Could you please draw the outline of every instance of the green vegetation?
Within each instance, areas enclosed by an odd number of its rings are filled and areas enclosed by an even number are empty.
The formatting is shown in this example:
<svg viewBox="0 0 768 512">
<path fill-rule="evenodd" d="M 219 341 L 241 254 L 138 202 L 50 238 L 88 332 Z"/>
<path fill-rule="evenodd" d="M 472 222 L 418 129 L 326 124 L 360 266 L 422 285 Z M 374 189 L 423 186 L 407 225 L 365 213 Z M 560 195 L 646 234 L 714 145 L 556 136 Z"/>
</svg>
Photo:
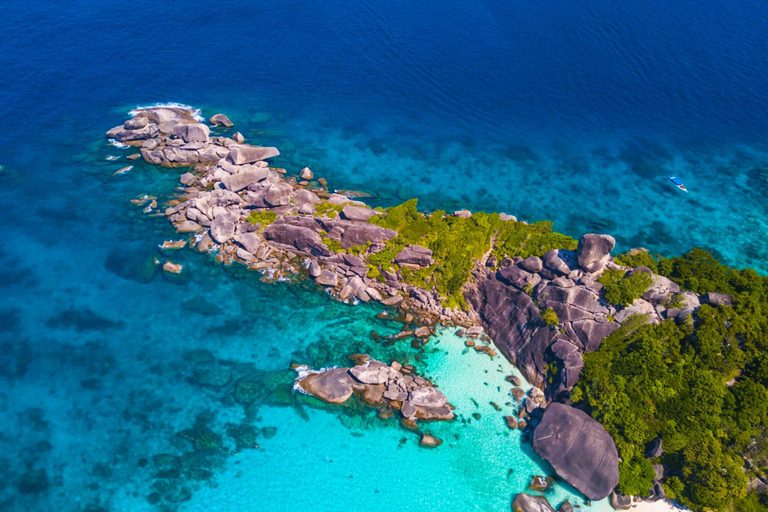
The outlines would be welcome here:
<svg viewBox="0 0 768 512">
<path fill-rule="evenodd" d="M 647 290 L 653 282 L 653 278 L 645 272 L 638 272 L 632 275 L 628 275 L 624 270 L 616 269 L 607 269 L 598 280 L 605 288 L 605 297 L 610 303 L 622 306 L 629 306 Z"/>
<path fill-rule="evenodd" d="M 658 325 L 644 325 L 641 318 L 631 318 L 605 340 L 596 352 L 585 354 L 585 365 L 580 381 L 571 393 L 571 398 L 585 407 L 614 438 L 621 457 L 619 491 L 628 494 L 646 495 L 655 475 L 645 455 L 646 444 L 658 437 L 662 438 L 664 453 L 657 462 L 664 465 L 666 477 L 663 484 L 668 495 L 694 510 L 741 511 L 765 510 L 764 496 L 745 496 L 747 479 L 768 475 L 768 324 L 768 277 L 759 276 L 752 270 L 739 271 L 723 266 L 703 250 L 694 249 L 682 257 L 667 259 L 656 257 L 642 261 L 621 259 L 622 264 L 648 266 L 676 281 L 681 287 L 698 293 L 719 292 L 733 294 L 733 306 L 701 306 L 694 322 L 676 323 L 670 320 Z"/>
<path fill-rule="evenodd" d="M 325 201 L 315 204 L 315 216 L 327 216 L 331 218 L 335 218 L 341 211 L 343 209 L 343 205 L 330 203 Z"/>
<path fill-rule="evenodd" d="M 341 245 L 341 242 L 338 240 L 329 238 L 326 234 L 322 234 L 321 239 L 328 249 L 333 252 L 340 253 L 345 252 Z"/>
<path fill-rule="evenodd" d="M 550 326 L 554 327 L 559 323 L 559 319 L 555 311 L 549 306 L 545 311 L 542 312 L 541 316 L 544 321 Z"/>
<path fill-rule="evenodd" d="M 416 198 L 397 206 L 382 210 L 387 214 L 373 217 L 369 222 L 398 231 L 398 236 L 388 242 L 383 250 L 368 257 L 368 262 L 385 270 L 393 269 L 392 260 L 406 245 L 415 244 L 432 249 L 435 265 L 420 270 L 402 269 L 405 280 L 412 284 L 430 288 L 434 286 L 440 294 L 447 298 L 446 303 L 447 307 L 467 307 L 461 291 L 470 278 L 475 259 L 479 260 L 489 251 L 499 259 L 506 257 L 540 255 L 552 249 L 575 249 L 577 244 L 572 238 L 553 232 L 550 221 L 531 224 L 501 220 L 498 214 L 476 213 L 467 218 L 450 216 L 439 210 L 427 215 L 418 212 Z M 491 241 L 495 242 L 491 249 Z"/>
<path fill-rule="evenodd" d="M 261 232 L 267 226 L 274 222 L 277 216 L 276 212 L 268 211 L 269 210 L 256 211 L 254 210 L 247 218 L 248 222 L 261 225 Z"/>
</svg>

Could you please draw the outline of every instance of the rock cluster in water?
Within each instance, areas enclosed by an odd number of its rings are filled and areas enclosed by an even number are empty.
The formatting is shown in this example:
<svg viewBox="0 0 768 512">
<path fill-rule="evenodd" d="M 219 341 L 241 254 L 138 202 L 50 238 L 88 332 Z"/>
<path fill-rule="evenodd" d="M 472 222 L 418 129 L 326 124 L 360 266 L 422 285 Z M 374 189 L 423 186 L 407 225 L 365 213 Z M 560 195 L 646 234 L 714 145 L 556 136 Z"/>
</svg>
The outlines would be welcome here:
<svg viewBox="0 0 768 512">
<path fill-rule="evenodd" d="M 374 407 L 389 408 L 399 412 L 406 421 L 413 422 L 418 420 L 425 421 L 449 420 L 454 417 L 453 407 L 443 393 L 436 389 L 431 382 L 412 373 L 412 367 L 404 366 L 396 361 L 389 365 L 376 360 L 368 359 L 350 368 L 337 368 L 306 374 L 297 380 L 299 387 L 306 392 L 329 403 L 342 405 L 356 393 L 366 404 Z"/>
</svg>

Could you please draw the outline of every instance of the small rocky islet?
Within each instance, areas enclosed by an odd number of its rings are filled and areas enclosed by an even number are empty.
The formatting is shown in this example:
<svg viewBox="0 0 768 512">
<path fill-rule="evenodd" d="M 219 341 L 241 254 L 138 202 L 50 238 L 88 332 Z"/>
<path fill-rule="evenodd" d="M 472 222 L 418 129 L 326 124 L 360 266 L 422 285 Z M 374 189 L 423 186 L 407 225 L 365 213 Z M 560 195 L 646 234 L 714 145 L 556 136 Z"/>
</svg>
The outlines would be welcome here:
<svg viewBox="0 0 768 512">
<path fill-rule="evenodd" d="M 163 213 L 187 240 L 166 240 L 162 247 L 168 251 L 187 247 L 212 254 L 221 264 L 240 263 L 271 281 L 307 275 L 335 299 L 347 302 L 372 301 L 399 308 L 422 326 L 399 333 L 392 338 L 429 338 L 435 325 L 457 326 L 461 335 L 469 335 L 466 345 L 494 357 L 493 347 L 473 341 L 484 332 L 534 387 L 528 395 L 512 392 L 521 403 L 519 416 L 505 416 L 508 427 L 532 430 L 532 447 L 561 477 L 592 501 L 611 495 L 613 505 L 622 506 L 626 498 L 614 493 L 618 480 L 618 454 L 612 438 L 596 420 L 568 404 L 568 394 L 578 380 L 583 366 L 583 353 L 596 350 L 604 339 L 630 318 L 641 317 L 649 323 L 688 318 L 702 303 L 728 304 L 728 295 L 682 292 L 677 284 L 645 267 L 628 268 L 618 265 L 611 256 L 616 241 L 609 235 L 585 234 L 574 250 L 554 248 L 540 255 L 495 257 L 492 238 L 486 254 L 472 261 L 471 276 L 460 288 L 467 308 L 450 307 L 428 276 L 417 284 L 407 278 L 434 265 L 433 250 L 418 244 L 407 244 L 391 256 L 392 267 L 370 264 L 371 256 L 382 252 L 399 233 L 371 221 L 388 214 L 348 195 L 331 192 L 324 180 L 305 167 L 295 177 L 267 162 L 280 154 L 278 148 L 247 145 L 242 134 L 215 135 L 186 108 L 155 107 L 133 110 L 131 119 L 107 132 L 107 138 L 138 148 L 145 162 L 166 167 L 192 167 L 181 175 L 178 195 L 161 210 L 154 195 L 133 200 L 148 214 Z M 318 371 L 298 366 L 297 389 L 331 404 L 342 404 L 355 394 L 385 417 L 398 413 L 405 425 L 416 427 L 416 421 L 452 420 L 454 414 L 448 398 L 432 384 L 395 360 L 389 364 L 361 355 L 355 366 Z M 621 307 L 607 301 L 601 278 L 608 271 L 626 275 L 647 274 L 649 284 L 640 297 Z M 552 510 L 546 499 L 519 494 L 512 507 L 519 511 Z M 169 259 L 159 263 L 166 273 L 184 274 L 185 268 Z M 228 117 L 220 113 L 208 120 L 211 126 L 234 127 Z M 499 214 L 499 220 L 521 229 L 527 224 L 510 215 Z M 425 432 L 420 444 L 437 447 L 441 441 Z M 463 210 L 444 215 L 470 219 L 473 213 Z M 558 510 L 569 510 L 567 501 Z"/>
</svg>

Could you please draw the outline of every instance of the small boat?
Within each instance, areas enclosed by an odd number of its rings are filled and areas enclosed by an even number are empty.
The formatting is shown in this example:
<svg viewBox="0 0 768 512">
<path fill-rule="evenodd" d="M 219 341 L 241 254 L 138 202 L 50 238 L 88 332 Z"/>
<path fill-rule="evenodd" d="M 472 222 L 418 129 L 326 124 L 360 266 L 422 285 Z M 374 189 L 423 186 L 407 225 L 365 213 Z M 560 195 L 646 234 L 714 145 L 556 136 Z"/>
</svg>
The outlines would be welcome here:
<svg viewBox="0 0 768 512">
<path fill-rule="evenodd" d="M 672 182 L 677 188 L 687 193 L 688 191 L 684 184 L 674 176 L 668 176 L 668 180 Z"/>
</svg>

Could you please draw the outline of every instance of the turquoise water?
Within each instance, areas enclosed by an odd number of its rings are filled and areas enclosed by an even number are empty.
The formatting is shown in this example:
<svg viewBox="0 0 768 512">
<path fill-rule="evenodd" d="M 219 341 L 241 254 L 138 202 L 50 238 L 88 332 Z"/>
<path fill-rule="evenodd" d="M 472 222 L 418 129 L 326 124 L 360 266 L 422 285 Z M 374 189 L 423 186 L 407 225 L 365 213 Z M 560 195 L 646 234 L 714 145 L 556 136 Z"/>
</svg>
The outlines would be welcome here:
<svg viewBox="0 0 768 512">
<path fill-rule="evenodd" d="M 383 347 L 370 334 L 396 332 L 400 324 L 375 319 L 378 307 L 334 304 L 307 283 L 267 285 L 240 269 L 226 269 L 191 251 L 162 255 L 156 245 L 176 235 L 163 218 L 146 216 L 128 200 L 146 192 L 168 198 L 179 174 L 137 163 L 127 176 L 111 176 L 126 163 L 124 151 L 109 146 L 102 136 L 136 105 L 175 101 L 201 107 L 206 116 L 223 110 L 250 141 L 282 148 L 278 163 L 295 172 L 308 165 L 334 188 L 368 191 L 373 205 L 389 205 L 418 196 L 423 207 L 505 211 L 527 220 L 553 219 L 556 229 L 578 237 L 587 230 L 612 233 L 623 250 L 638 245 L 673 256 L 695 245 L 706 247 L 728 263 L 767 271 L 768 105 L 765 100 L 766 5 L 755 0 L 656 2 L 446 2 L 309 1 L 299 6 L 280 0 L 212 5 L 196 0 L 159 7 L 149 2 L 76 2 L 63 9 L 47 0 L 9 0 L 0 23 L 4 35 L 0 53 L 0 111 L 6 124 L 0 132 L 1 225 L 0 257 L 0 511 L 173 510 L 367 510 L 375 507 L 415 510 L 504 510 L 533 474 L 548 472 L 500 419 L 510 410 L 505 363 L 469 352 L 446 332 L 420 352 L 407 345 Z M 322 408 L 289 392 L 292 362 L 323 366 L 345 363 L 348 352 L 410 361 L 438 383 L 458 408 L 459 421 L 429 427 L 446 442 L 434 451 L 417 447 L 417 436 L 364 411 Z M 190 273 L 177 281 L 151 272 L 153 256 L 185 263 Z M 251 379 L 259 390 L 250 406 L 235 402 L 234 380 Z M 199 385 L 201 374 L 231 377 L 220 389 Z M 675 173 L 692 191 L 686 195 L 669 186 L 665 176 Z M 556 505 L 569 491 L 559 482 L 550 499 Z M 229 433 L 240 432 L 240 448 Z"/>
</svg>

